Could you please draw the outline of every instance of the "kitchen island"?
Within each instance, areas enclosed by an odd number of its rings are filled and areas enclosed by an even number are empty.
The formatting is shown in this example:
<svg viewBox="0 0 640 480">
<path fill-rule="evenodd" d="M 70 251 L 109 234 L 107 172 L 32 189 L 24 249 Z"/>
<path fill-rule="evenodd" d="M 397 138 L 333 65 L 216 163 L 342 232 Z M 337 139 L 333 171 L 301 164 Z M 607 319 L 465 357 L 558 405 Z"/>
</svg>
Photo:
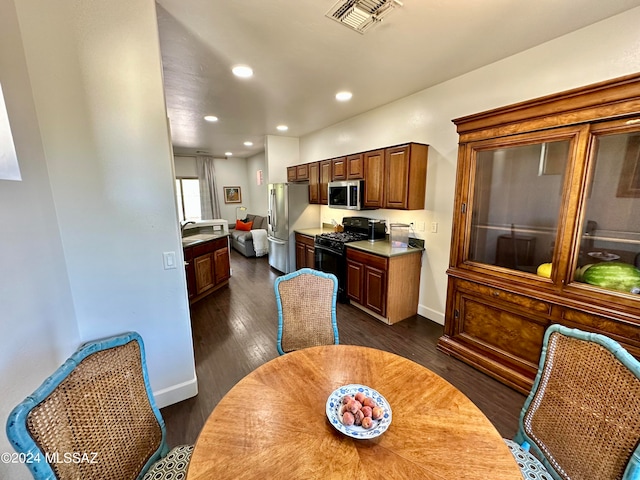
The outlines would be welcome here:
<svg viewBox="0 0 640 480">
<path fill-rule="evenodd" d="M 216 229 L 209 225 L 198 225 L 184 230 L 182 241 L 183 246 L 189 303 L 192 304 L 219 289 L 227 285 L 231 275 L 230 264 L 229 234 L 228 229 L 222 228 Z"/>
</svg>

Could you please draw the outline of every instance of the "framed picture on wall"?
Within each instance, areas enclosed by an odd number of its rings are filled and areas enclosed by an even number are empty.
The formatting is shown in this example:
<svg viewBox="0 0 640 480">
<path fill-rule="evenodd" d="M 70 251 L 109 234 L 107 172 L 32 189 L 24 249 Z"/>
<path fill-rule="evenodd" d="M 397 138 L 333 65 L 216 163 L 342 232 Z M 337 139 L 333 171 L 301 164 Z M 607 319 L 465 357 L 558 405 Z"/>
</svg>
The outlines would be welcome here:
<svg viewBox="0 0 640 480">
<path fill-rule="evenodd" d="M 238 186 L 223 186 L 224 194 L 224 200 L 226 204 L 233 203 L 241 203 L 242 201 L 241 192 L 241 188 Z"/>
</svg>

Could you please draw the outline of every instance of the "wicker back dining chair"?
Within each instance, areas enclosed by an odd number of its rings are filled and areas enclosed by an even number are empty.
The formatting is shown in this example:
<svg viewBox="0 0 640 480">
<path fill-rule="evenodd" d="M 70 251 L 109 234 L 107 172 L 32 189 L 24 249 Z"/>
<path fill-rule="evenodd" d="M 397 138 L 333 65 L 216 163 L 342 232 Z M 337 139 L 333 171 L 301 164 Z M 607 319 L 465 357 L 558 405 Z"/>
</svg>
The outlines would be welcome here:
<svg viewBox="0 0 640 480">
<path fill-rule="evenodd" d="M 339 337 L 336 316 L 336 307 L 338 282 L 335 275 L 317 271 L 309 268 L 304 268 L 283 276 L 276 278 L 274 285 L 278 314 L 277 349 L 280 354 L 313 346 L 333 344 L 339 344 Z"/>
<path fill-rule="evenodd" d="M 538 372 L 532 390 L 521 411 L 518 431 L 513 441 L 506 440 L 521 468 L 524 479 L 600 479 L 640 479 L 640 363 L 615 341 L 605 336 L 552 324 L 545 334 Z M 535 457 L 528 451 L 529 446 Z"/>
<path fill-rule="evenodd" d="M 28 459 L 27 465 L 36 480 L 69 479 L 95 480 L 174 479 L 186 478 L 186 471 L 193 446 L 179 446 L 170 451 L 165 440 L 166 435 L 164 422 L 153 398 L 147 374 L 143 341 L 137 333 L 131 332 L 104 340 L 87 343 L 78 350 L 31 395 L 13 409 L 8 418 L 6 429 L 8 438 L 16 451 Z"/>
</svg>

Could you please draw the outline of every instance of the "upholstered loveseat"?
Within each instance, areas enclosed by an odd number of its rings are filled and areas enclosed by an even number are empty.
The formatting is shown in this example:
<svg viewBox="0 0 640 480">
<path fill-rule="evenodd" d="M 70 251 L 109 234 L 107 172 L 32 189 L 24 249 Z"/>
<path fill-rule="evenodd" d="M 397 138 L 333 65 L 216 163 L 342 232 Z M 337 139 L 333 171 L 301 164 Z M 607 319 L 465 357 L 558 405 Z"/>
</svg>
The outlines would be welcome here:
<svg viewBox="0 0 640 480">
<path fill-rule="evenodd" d="M 267 230 L 267 218 L 259 215 L 247 214 L 247 218 L 243 220 L 245 224 L 252 222 L 250 230 L 241 230 L 234 228 L 230 231 L 231 243 L 233 248 L 247 257 L 252 257 L 256 256 L 256 252 L 254 248 L 253 236 L 251 230 L 260 229 Z"/>
</svg>

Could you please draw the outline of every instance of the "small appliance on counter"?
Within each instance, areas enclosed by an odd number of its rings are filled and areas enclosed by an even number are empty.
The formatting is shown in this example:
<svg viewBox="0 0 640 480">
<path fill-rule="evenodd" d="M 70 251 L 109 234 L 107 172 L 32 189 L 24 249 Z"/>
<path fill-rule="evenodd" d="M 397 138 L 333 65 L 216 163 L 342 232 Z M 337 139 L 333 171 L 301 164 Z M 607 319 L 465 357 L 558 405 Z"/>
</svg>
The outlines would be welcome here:
<svg viewBox="0 0 640 480">
<path fill-rule="evenodd" d="M 406 248 L 409 243 L 409 232 L 410 224 L 392 223 L 390 226 L 390 240 L 392 248 Z"/>
<path fill-rule="evenodd" d="M 386 224 L 384 220 L 373 219 L 369 219 L 367 232 L 369 241 L 374 242 L 378 240 L 384 240 L 386 237 Z"/>
</svg>

